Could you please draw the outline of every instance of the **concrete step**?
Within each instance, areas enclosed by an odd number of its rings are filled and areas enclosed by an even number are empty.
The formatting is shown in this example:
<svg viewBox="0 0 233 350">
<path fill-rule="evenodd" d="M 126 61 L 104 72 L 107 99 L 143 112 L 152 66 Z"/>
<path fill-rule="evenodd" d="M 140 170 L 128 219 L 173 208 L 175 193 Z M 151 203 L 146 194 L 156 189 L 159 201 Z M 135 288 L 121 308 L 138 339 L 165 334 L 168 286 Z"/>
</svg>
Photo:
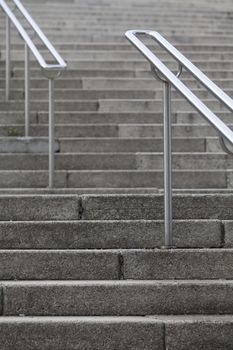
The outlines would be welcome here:
<svg viewBox="0 0 233 350">
<path fill-rule="evenodd" d="M 92 49 L 87 50 L 81 48 L 77 48 L 78 44 L 73 49 L 67 48 L 64 44 L 64 48 L 58 48 L 62 45 L 56 45 L 56 47 L 59 51 L 62 56 L 69 58 L 69 63 L 84 59 L 88 61 L 93 60 L 131 60 L 135 59 L 136 61 L 143 59 L 139 52 L 136 51 L 129 48 L 122 49 L 118 44 L 114 50 L 110 50 L 106 47 L 105 49 L 95 49 L 94 44 Z M 231 61 L 233 57 L 232 53 L 228 51 L 215 51 L 214 55 L 209 51 L 192 51 L 192 46 L 190 46 L 190 51 L 185 50 L 185 54 L 191 61 L 195 62 L 204 61 L 204 59 L 208 59 L 208 62 L 214 61 L 218 61 L 222 62 L 227 61 Z M 24 55 L 23 57 L 24 49 L 23 45 L 19 50 L 18 45 L 13 45 L 12 53 L 13 57 L 11 62 L 13 66 L 24 67 Z M 171 60 L 169 54 L 162 50 L 156 50 L 156 55 L 162 60 Z M 0 46 L 0 59 L 1 57 L 0 67 L 4 68 L 5 64 L 5 48 Z M 47 50 L 41 47 L 40 51 L 44 56 L 49 58 Z M 33 67 L 37 65 L 36 61 L 32 60 L 31 65 Z M 157 47 L 149 47 L 154 51 Z M 125 30 L 123 28 L 120 34 Z M 98 31 L 98 28 L 94 29 Z"/>
<path fill-rule="evenodd" d="M 133 60 L 138 61 L 142 61 L 142 56 L 136 51 L 121 50 L 120 48 L 112 51 L 108 50 L 89 51 L 63 50 L 59 50 L 60 54 L 66 59 L 67 59 L 72 66 L 76 64 L 77 66 L 77 62 L 85 60 L 90 61 L 92 60 L 93 62 L 106 60 L 107 61 L 131 61 Z M 209 62 L 219 62 L 223 63 L 227 62 L 230 63 L 232 59 L 232 53 L 228 52 L 229 51 L 223 52 L 215 52 L 213 56 L 210 51 L 191 52 L 187 51 L 185 53 L 191 61 L 198 65 L 203 63 L 205 59 Z M 12 67 L 24 67 L 24 49 L 19 50 L 15 48 L 12 51 Z M 161 60 L 165 60 L 171 63 L 171 59 L 166 51 L 157 51 L 156 49 L 156 54 Z M 5 64 L 6 54 L 4 50 L 1 50 L 0 54 L 1 62 L 0 67 L 4 69 Z M 41 49 L 40 52 L 47 60 L 52 60 L 47 50 Z M 31 66 L 33 67 L 37 66 L 37 62 L 33 59 Z M 120 37 L 124 31 L 125 27 L 122 32 L 118 32 Z"/>
<path fill-rule="evenodd" d="M 113 348 L 117 350 L 129 349 L 130 350 L 141 350 L 142 348 L 146 350 L 162 350 L 164 341 L 164 328 L 163 323 L 151 318 L 139 317 L 32 317 L 0 317 L 0 330 L 3 335 L 0 339 L 0 345 L 3 350 L 12 350 L 16 345 L 18 350 L 24 350 L 26 345 L 34 348 L 48 350 L 62 350 L 68 346 L 69 350 L 107 350 Z M 217 328 L 221 330 L 225 323 L 223 320 Z M 224 344 L 228 342 L 226 338 Z"/>
<path fill-rule="evenodd" d="M 72 221 L 32 221 L 0 222 L 0 245 L 1 249 L 132 249 L 161 247 L 164 242 L 164 226 L 162 221 L 155 221 L 151 220 L 147 221 L 141 220 L 128 221 L 124 220 L 118 221 L 93 221 L 76 220 Z M 233 221 L 227 221 L 221 222 L 217 220 L 180 220 L 174 222 L 173 226 L 174 230 L 174 241 L 177 248 L 208 248 L 233 247 L 233 234 L 232 236 L 233 225 Z"/>
<path fill-rule="evenodd" d="M 83 170 L 77 171 L 73 170 L 61 170 L 55 172 L 55 186 L 58 188 L 111 188 L 146 188 L 150 187 L 159 189 L 163 187 L 163 170 Z M 204 189 L 209 188 L 215 189 L 228 188 L 233 188 L 233 174 L 232 170 L 173 170 L 173 187 L 177 189 L 194 188 L 200 188 Z M 0 173 L 0 188 L 17 188 L 21 187 L 28 188 L 43 188 L 48 186 L 48 171 L 40 170 L 2 170 Z"/>
<path fill-rule="evenodd" d="M 147 111 L 147 112 L 152 111 L 162 111 L 162 100 L 158 99 L 148 100 L 143 100 L 117 99 L 112 99 L 105 100 L 99 99 L 99 112 L 111 112 L 136 111 L 140 112 Z M 183 99 L 175 99 L 173 102 L 173 106 L 174 110 L 194 110 L 187 101 Z M 224 105 L 217 100 L 212 99 L 208 98 L 203 101 L 211 110 L 218 110 L 223 111 L 226 109 Z"/>
<path fill-rule="evenodd" d="M 232 276 L 232 267 L 233 253 L 232 249 L 224 249 L 208 249 L 154 250 L 134 250 L 130 249 L 124 250 L 70 250 L 0 250 L 0 260 L 1 264 L 0 275 L 1 280 L 111 280 L 116 280 L 120 279 L 129 280 L 221 280 L 229 280 Z"/>
<path fill-rule="evenodd" d="M 99 43 L 104 42 L 112 43 L 113 42 L 117 43 L 121 43 L 125 41 L 125 37 L 121 31 L 122 35 L 117 34 L 99 33 L 94 34 L 90 32 L 90 33 L 77 35 L 76 32 L 68 36 L 60 33 L 56 34 L 51 34 L 49 37 L 51 42 L 56 46 L 56 44 L 69 40 L 69 42 L 92 42 L 94 41 Z M 201 44 L 207 43 L 212 45 L 216 42 L 218 44 L 231 44 L 232 40 L 232 35 L 217 35 L 219 36 L 208 34 L 207 35 L 199 34 L 199 35 L 191 33 L 185 37 L 181 34 L 169 36 L 165 33 L 167 41 L 173 40 L 175 46 L 177 42 L 179 43 L 180 41 L 188 43 Z M 109 26 L 112 24 L 112 20 L 109 19 L 108 21 L 104 21 L 103 25 L 107 25 Z M 17 38 L 12 38 L 12 43 L 14 44 L 19 42 L 20 38 L 16 37 Z M 127 30 L 129 24 L 127 20 L 125 23 L 125 30 Z M 3 41 L 4 36 L 2 34 L 0 37 Z"/>
<path fill-rule="evenodd" d="M 73 51 L 77 52 L 88 51 L 94 52 L 103 51 L 122 51 L 135 52 L 135 48 L 130 44 L 126 41 L 122 43 L 111 43 L 103 42 L 99 43 L 93 42 L 79 42 L 81 43 L 73 42 L 67 42 L 61 42 L 56 44 L 56 48 L 59 52 L 68 51 Z M 190 53 L 204 53 L 202 54 L 213 52 L 217 54 L 224 53 L 231 54 L 233 47 L 231 43 L 227 44 L 220 43 L 210 44 L 199 44 L 191 43 L 176 43 L 176 48 L 180 51 L 188 55 Z M 12 44 L 12 51 L 16 50 L 24 50 L 24 45 L 22 41 L 18 43 Z M 162 50 L 155 44 L 151 43 L 147 46 L 152 50 L 156 49 L 156 53 L 164 53 L 164 50 Z M 0 54 L 5 51 L 5 47 L 4 43 L 0 43 Z M 38 43 L 37 46 L 39 50 L 44 50 L 44 46 L 40 43 Z M 12 60 L 14 63 L 14 59 L 12 56 Z M 230 28 L 232 23 L 229 23 Z M 179 23 L 175 24 L 179 26 Z M 214 25 L 217 23 L 215 21 Z M 171 26 L 174 27 L 174 25 Z M 5 31 L 5 25 L 4 28 Z M 106 28 L 103 29 L 106 30 Z"/>
<path fill-rule="evenodd" d="M 112 90 L 99 90 L 95 91 L 78 89 L 66 89 L 55 89 L 55 99 L 59 100 L 59 99 L 68 101 L 77 99 L 78 100 L 89 100 L 102 98 L 107 99 L 118 98 L 141 99 L 146 98 L 144 99 L 156 98 L 154 97 L 162 98 L 162 91 L 155 92 L 151 91 L 138 91 L 134 90 L 130 91 Z M 45 100 L 48 96 L 48 89 L 31 89 L 31 96 L 32 100 L 36 101 L 41 100 Z M 19 100 L 24 98 L 24 92 L 21 88 L 17 90 L 12 90 L 10 95 L 12 100 Z M 4 101 L 5 97 L 4 96 L 4 90 L 0 90 L 0 96 L 3 96 L 2 100 Z"/>
<path fill-rule="evenodd" d="M 157 314 L 162 315 L 180 315 L 207 314 L 211 315 L 220 314 L 232 314 L 232 302 L 233 284 L 232 280 L 194 280 L 130 281 L 34 281 L 2 282 L 4 294 L 4 316 L 16 316 L 20 315 L 31 316 L 141 316 Z M 36 302 L 32 303 L 32 300 L 36 300 Z"/>
<path fill-rule="evenodd" d="M 99 108 L 99 102 L 96 100 L 69 100 L 71 101 L 64 100 L 60 100 L 55 102 L 55 109 L 59 111 L 97 111 Z M 0 101 L 0 107 L 2 111 L 23 111 L 24 109 L 24 101 L 10 100 L 11 101 L 7 102 Z M 38 101 L 31 101 L 31 104 L 30 104 L 32 111 L 48 111 L 48 101 L 46 100 L 42 100 Z"/>
<path fill-rule="evenodd" d="M 96 195 L 96 196 L 87 195 L 86 197 L 82 197 L 82 219 L 87 220 L 114 220 L 125 219 L 129 220 L 136 219 L 163 219 L 163 196 L 145 195 L 146 196 L 136 195 L 132 195 L 128 196 L 124 195 L 120 196 L 116 195 L 100 196 Z M 173 215 L 174 219 L 198 219 L 217 219 L 230 220 L 232 216 L 231 210 L 232 202 L 232 198 L 231 194 L 204 194 L 190 195 L 175 195 L 173 199 Z"/>
<path fill-rule="evenodd" d="M 108 153 L 119 152 L 123 153 L 136 152 L 163 152 L 163 138 L 103 138 L 97 137 L 99 138 L 60 138 L 60 152 L 64 153 L 75 152 L 103 152 Z M 207 142 L 210 146 L 216 143 L 218 139 L 213 137 L 207 140 L 204 138 L 185 138 L 182 137 L 178 138 L 173 138 L 173 148 L 174 152 L 183 152 L 184 150 L 187 152 L 205 152 Z"/>
<path fill-rule="evenodd" d="M 1 212 L 2 214 L 1 219 L 5 221 L 14 220 L 21 221 L 22 219 L 27 221 L 36 220 L 43 220 L 47 218 L 47 220 L 78 220 L 80 217 L 80 199 L 75 196 L 47 196 L 35 196 L 31 195 L 27 196 L 16 196 L 14 197 L 5 195 L 7 196 L 0 197 L 3 205 Z M 22 208 L 26 209 L 26 217 L 21 211 Z"/>
<path fill-rule="evenodd" d="M 203 124 L 201 125 L 208 123 L 204 118 L 196 113 L 188 112 L 190 113 L 177 113 L 176 116 L 176 123 L 181 124 L 181 123 L 190 124 Z M 229 113 L 220 112 L 216 112 L 216 115 L 219 116 L 224 123 L 229 124 L 231 119 Z"/>
<path fill-rule="evenodd" d="M 210 69 L 204 69 L 203 72 L 211 79 L 216 79 L 220 78 L 221 79 L 226 78 L 230 79 L 232 76 L 232 74 L 230 70 L 224 69 L 214 69 L 216 70 Z M 139 78 L 151 78 L 151 72 L 149 69 L 145 70 L 139 69 L 135 71 L 133 76 Z M 187 77 L 189 73 L 185 72 L 182 75 L 182 77 L 186 78 Z M 126 76 L 129 77 L 130 75 L 130 70 L 127 70 L 126 72 Z"/>
<path fill-rule="evenodd" d="M 149 71 L 149 66 L 148 62 L 144 59 L 139 57 L 138 59 L 126 59 L 122 58 L 116 59 L 89 59 L 82 58 L 78 59 L 78 55 L 76 60 L 72 59 L 69 61 L 69 67 L 72 69 L 108 69 L 121 69 L 125 70 L 130 69 L 139 69 L 143 70 L 148 69 Z M 228 70 L 232 69 L 233 65 L 231 60 L 218 60 L 216 57 L 216 60 L 212 59 L 213 60 L 207 60 L 203 59 L 201 60 L 193 60 L 193 63 L 199 68 L 203 70 L 213 69 L 211 70 L 217 69 Z M 164 60 L 164 62 L 170 69 L 175 70 L 177 66 L 176 62 L 169 60 Z M 23 57 L 23 53 L 19 52 L 20 53 L 16 53 L 18 60 L 22 61 Z M 16 64 L 13 70 L 14 73 L 23 69 Z"/>
<path fill-rule="evenodd" d="M 106 88 L 111 89 L 130 89 L 141 90 L 139 89 L 148 90 L 154 90 L 159 85 L 153 77 L 145 79 L 141 78 L 132 78 L 123 78 L 125 79 L 119 78 L 110 79 L 104 78 L 86 78 L 82 79 L 83 89 L 102 89 Z M 232 88 L 233 84 L 231 79 L 215 79 L 215 83 L 224 88 Z M 186 78 L 182 79 L 182 81 L 191 88 L 201 87 L 202 85 L 194 80 Z M 15 80 L 14 84 L 17 88 L 17 83 L 21 82 L 21 80 Z M 42 81 L 38 80 L 38 84 L 42 84 Z M 70 80 L 67 80 L 67 85 L 68 87 L 68 81 L 70 86 Z M 64 87 L 65 85 L 65 81 L 63 81 Z M 61 84 L 61 80 L 60 81 Z"/>
<path fill-rule="evenodd" d="M 11 128 L 11 133 L 13 132 L 14 136 L 18 134 L 18 136 L 10 137 L 8 132 L 8 137 L 1 137 L 0 140 L 0 152 L 3 153 L 44 153 L 48 153 L 49 144 L 48 142 L 48 138 L 44 137 L 38 138 L 34 137 L 21 137 L 22 133 L 22 131 L 16 130 L 12 130 Z M 54 145 L 55 149 L 54 147 L 55 152 L 59 152 L 60 146 L 59 148 L 59 144 L 57 140 L 55 140 Z"/>
<path fill-rule="evenodd" d="M 108 188 L 99 187 L 93 188 L 58 188 L 58 187 L 51 189 L 48 187 L 14 188 L 9 188 L 5 187 L 0 189 L 0 195 L 150 195 L 157 195 L 165 192 L 163 189 L 152 187 L 144 187 L 120 188 L 122 187 Z M 173 190 L 174 194 L 187 194 L 191 195 L 195 194 L 232 194 L 233 192 L 232 188 L 196 188 L 184 189 L 174 188 Z"/>
<path fill-rule="evenodd" d="M 100 137 L 105 138 L 112 138 L 116 137 L 123 138 L 144 138 L 163 137 L 163 124 L 146 124 L 148 125 L 140 124 L 110 124 L 112 123 L 104 124 L 55 124 L 55 137 L 76 138 L 83 137 L 92 138 L 96 138 Z M 195 137 L 216 136 L 218 135 L 216 131 L 211 125 L 195 124 L 183 124 L 185 123 L 178 124 L 173 124 L 172 132 L 174 137 Z M 14 124 L 5 125 L 0 124 L 0 137 L 21 136 L 24 134 L 24 125 Z M 49 125 L 47 124 L 42 125 L 36 124 L 31 124 L 29 132 L 31 137 L 48 136 Z M 232 130 L 233 124 L 228 125 Z"/>
<path fill-rule="evenodd" d="M 150 194 L 152 195 L 156 195 L 164 193 L 163 189 L 151 187 L 147 187 L 141 188 L 142 187 L 126 188 L 104 188 L 100 187 L 92 188 L 55 188 L 51 189 L 48 187 L 41 188 L 37 187 L 31 188 L 9 188 L 5 187 L 0 189 L 0 195 L 85 195 L 83 194 L 92 195 L 146 195 Z M 201 188 L 181 189 L 177 189 L 173 189 L 174 194 L 228 194 L 232 194 L 233 192 L 232 188 Z"/>
<path fill-rule="evenodd" d="M 56 220 L 60 221 L 71 220 L 163 220 L 163 195 L 79 195 L 53 195 L 49 194 L 45 195 L 28 195 L 0 195 L 0 221 L 39 221 L 43 220 L 47 221 Z M 173 215 L 175 220 L 192 219 L 209 219 L 232 220 L 233 216 L 231 210 L 233 198 L 232 193 L 213 193 L 211 194 L 175 194 L 173 199 L 174 211 Z"/>
<path fill-rule="evenodd" d="M 55 168 L 58 170 L 148 170 L 163 170 L 163 153 L 156 153 L 150 152 L 152 153 L 55 153 Z M 233 169 L 233 161 L 231 157 L 223 153 L 204 152 L 200 153 L 173 153 L 173 170 L 183 169 L 184 170 L 199 170 L 203 169 L 214 170 L 222 170 Z M 48 155 L 40 153 L 30 154 L 32 153 L 0 153 L 0 170 L 48 170 Z"/>
<path fill-rule="evenodd" d="M 125 316 L 117 317 L 55 317 L 26 317 L 2 316 L 0 319 L 0 330 L 3 335 L 0 339 L 0 344 L 4 350 L 11 350 L 15 346 L 20 350 L 24 350 L 26 346 L 35 347 L 46 350 L 62 350 L 67 346 L 72 350 L 108 350 L 112 348 L 119 350 L 129 349 L 130 350 L 165 350 L 164 343 L 172 349 L 177 350 L 185 350 L 188 348 L 192 350 L 201 349 L 211 350 L 214 343 L 216 349 L 230 349 L 233 335 L 232 315 L 194 315 L 190 316 L 178 315 L 167 316 L 156 315 L 149 317 L 135 317 Z"/>
<path fill-rule="evenodd" d="M 230 250 L 220 249 L 221 250 L 212 249 L 208 250 L 204 249 L 190 249 L 188 250 L 140 250 L 123 252 L 124 276 L 125 279 L 134 280 L 143 280 L 186 279 L 194 279 L 198 280 L 209 279 L 220 279 L 227 280 L 232 278 L 232 271 L 229 270 L 230 261 L 232 252 Z M 222 271 L 218 270 L 217 266 L 221 266 Z"/>
<path fill-rule="evenodd" d="M 120 264 L 119 262 L 119 251 L 97 250 L 45 250 L 0 250 L 0 259 L 2 262 L 2 272 L 0 272 L 0 276 L 1 280 L 55 280 L 59 279 L 72 280 L 81 280 L 86 279 L 95 280 L 106 280 L 119 279 Z"/>
<path fill-rule="evenodd" d="M 106 78 L 100 78 L 96 77 L 90 78 L 86 77 L 73 79 L 62 76 L 55 82 L 56 91 L 59 89 L 80 89 L 82 88 L 86 90 L 111 90 L 115 89 L 122 90 L 154 90 L 162 87 L 152 76 L 149 78 L 121 78 L 113 77 L 112 79 Z M 48 80 L 41 75 L 41 79 L 37 78 L 31 80 L 31 89 L 48 89 Z M 223 89 L 232 89 L 233 85 L 232 80 L 224 78 L 222 79 L 218 78 L 213 81 Z M 191 78 L 185 77 L 181 80 L 190 88 L 202 88 L 202 84 Z M 11 83 L 15 90 L 20 89 L 23 91 L 24 87 L 24 79 L 18 78 L 12 78 Z M 0 88 L 3 89 L 5 88 L 5 81 L 1 79 L 0 84 Z M 20 62 L 16 65 L 19 66 Z"/>
<path fill-rule="evenodd" d="M 62 76 L 69 78 L 94 77 L 135 77 L 137 73 L 133 70 L 127 69 L 129 70 L 117 69 L 95 69 L 91 68 L 93 69 L 70 69 L 63 72 L 62 71 Z M 12 77 L 16 78 L 20 78 L 24 77 L 24 70 L 19 68 L 15 68 L 12 73 Z M 42 72 L 38 69 L 34 69 L 32 68 L 30 72 L 31 77 L 34 78 L 39 78 L 43 77 L 43 76 Z M 0 77 L 4 77 L 5 76 L 4 71 L 0 71 Z M 232 75 L 229 70 L 227 73 L 227 77 Z M 148 71 L 142 71 L 144 72 L 139 74 L 144 74 L 144 75 L 148 73 Z"/>
<path fill-rule="evenodd" d="M 137 89 L 129 90 L 116 89 L 98 90 L 69 89 L 55 89 L 55 99 L 59 101 L 59 99 L 68 101 L 77 99 L 78 100 L 115 99 L 137 99 L 139 100 L 144 99 L 163 99 L 163 94 L 162 89 L 157 90 L 153 89 L 153 91 L 149 90 L 135 90 Z M 44 100 L 48 97 L 48 89 L 31 89 L 31 97 L 33 101 L 37 101 Z M 211 98 L 211 94 L 209 92 L 202 89 L 193 89 L 193 93 L 201 99 L 205 100 Z M 16 90 L 11 90 L 11 100 L 22 100 L 24 97 L 24 92 L 21 88 Z M 174 100 L 181 98 L 181 94 L 174 90 L 173 95 Z M 233 96 L 233 89 L 225 89 L 225 91 L 229 96 Z M 4 90 L 0 90 L 0 95 L 2 98 L 0 101 L 5 101 Z"/>
<path fill-rule="evenodd" d="M 107 112 L 69 111 L 65 112 L 55 111 L 55 122 L 58 124 L 120 124 L 135 124 L 139 125 L 154 124 L 163 124 L 163 112 L 134 112 L 136 111 L 128 112 Z M 173 113 L 172 120 L 174 124 L 195 124 L 208 125 L 207 121 L 195 111 L 193 112 L 187 110 L 185 111 L 178 111 Z M 20 124 L 25 124 L 25 116 L 23 110 L 19 111 L 0 111 L 1 125 Z M 31 124 L 48 124 L 48 111 L 31 111 L 30 116 L 30 120 Z M 230 125 L 232 122 L 231 112 L 215 111 L 218 116 L 226 123 Z"/>
<path fill-rule="evenodd" d="M 104 42 L 112 43 L 113 42 L 117 43 L 121 43 L 125 41 L 125 37 L 121 31 L 122 35 L 116 34 L 107 33 L 105 31 L 102 33 L 95 33 L 91 32 L 83 33 L 75 33 L 68 35 L 68 36 L 62 33 L 50 34 L 49 37 L 50 41 L 56 46 L 56 44 L 61 43 L 67 40 L 77 43 L 82 42 L 92 42 L 94 41 L 99 43 Z M 210 34 L 203 35 L 190 32 L 191 33 L 185 36 L 183 33 L 175 35 L 176 34 L 169 35 L 165 32 L 166 39 L 169 41 L 173 41 L 174 45 L 177 43 L 189 43 L 200 44 L 207 43 L 213 45 L 215 42 L 219 44 L 231 44 L 232 40 L 232 34 L 228 35 L 223 34 L 218 36 Z M 109 19 L 104 21 L 103 24 L 108 26 L 112 25 L 112 21 L 109 17 Z M 18 42 L 19 40 L 18 36 L 13 36 L 12 39 L 13 44 Z M 125 32 L 130 24 L 128 21 L 127 21 L 125 21 Z M 1 40 L 4 40 L 4 36 L 3 33 L 0 37 Z M 137 23 L 142 25 L 141 21 Z M 154 18 L 153 20 L 153 27 L 154 25 Z M 136 24 L 134 21 L 134 27 Z"/>
<path fill-rule="evenodd" d="M 88 69 L 69 69 L 63 72 L 62 76 L 66 78 L 73 78 L 75 79 L 83 77 L 96 77 L 119 78 L 123 78 L 127 77 L 132 78 L 151 78 L 152 76 L 149 67 L 146 69 L 122 69 L 120 65 L 118 69 L 109 68 L 95 69 L 92 67 Z M 231 79 L 233 74 L 231 69 L 205 69 L 204 71 L 210 78 L 217 79 Z M 24 69 L 18 68 L 14 68 L 12 72 L 12 78 L 24 78 Z M 40 70 L 35 68 L 32 68 L 30 73 L 32 78 L 39 78 L 43 77 L 43 76 Z M 4 77 L 6 73 L 2 70 L 0 70 L 0 77 Z M 184 72 L 182 76 L 187 77 L 187 73 Z"/>
<path fill-rule="evenodd" d="M 115 113 L 111 113 L 84 111 L 81 112 L 77 111 L 69 111 L 65 112 L 55 111 L 55 119 L 56 123 L 61 124 L 102 124 L 129 123 L 146 124 L 148 123 L 153 124 L 154 122 L 163 123 L 163 117 L 162 112 L 147 112 L 139 113 L 135 112 Z M 1 125 L 6 124 L 25 124 L 25 114 L 23 110 L 19 111 L 0 111 Z M 30 116 L 30 122 L 33 124 L 48 124 L 48 111 L 31 111 Z M 185 115 L 179 116 L 183 124 L 185 116 L 190 119 L 192 124 L 194 123 L 193 119 L 199 115 L 192 113 L 185 113 Z M 230 122 L 230 113 L 228 114 L 221 113 L 222 116 Z M 174 115 L 173 120 L 176 121 L 176 115 Z"/>
<path fill-rule="evenodd" d="M 118 99 L 117 96 L 113 99 L 71 100 L 60 100 L 56 101 L 55 107 L 57 111 L 92 111 L 109 112 L 136 112 L 162 112 L 163 105 L 162 103 L 162 99 Z M 9 102 L 0 101 L 0 108 L 4 111 L 24 111 L 24 102 L 22 101 L 12 100 Z M 45 100 L 35 100 L 31 102 L 31 107 L 32 111 L 48 111 L 48 102 Z M 193 110 L 193 108 L 189 107 L 189 103 L 185 100 L 176 98 L 173 102 L 173 106 L 174 110 Z M 224 105 L 218 101 L 210 98 L 204 100 L 205 104 L 214 110 L 223 111 L 225 110 Z"/>
</svg>

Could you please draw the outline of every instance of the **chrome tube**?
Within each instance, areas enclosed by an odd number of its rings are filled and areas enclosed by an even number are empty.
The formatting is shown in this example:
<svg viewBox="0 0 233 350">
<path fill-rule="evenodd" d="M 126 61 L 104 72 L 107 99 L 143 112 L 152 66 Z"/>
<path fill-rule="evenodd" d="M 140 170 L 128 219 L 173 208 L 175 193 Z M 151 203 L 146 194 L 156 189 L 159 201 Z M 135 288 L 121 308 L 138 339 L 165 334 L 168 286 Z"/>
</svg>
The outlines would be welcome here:
<svg viewBox="0 0 233 350">
<path fill-rule="evenodd" d="M 172 223 L 173 219 L 172 212 L 172 132 L 171 109 L 171 84 L 168 82 L 164 82 L 164 217 L 165 239 L 165 248 L 173 248 L 173 240 Z"/>
<path fill-rule="evenodd" d="M 51 79 L 50 77 L 49 82 L 49 187 L 51 190 L 54 186 L 54 141 L 55 143 L 54 136 L 54 80 L 53 78 Z"/>
<path fill-rule="evenodd" d="M 9 17 L 7 15 L 6 17 L 6 63 L 6 78 L 5 76 L 6 84 L 6 92 L 5 90 L 6 96 L 6 100 L 8 101 L 10 97 L 10 88 L 11 70 L 11 22 Z"/>
<path fill-rule="evenodd" d="M 28 47 L 26 43 L 25 46 L 25 137 L 29 137 L 30 119 L 30 52 Z"/>
</svg>

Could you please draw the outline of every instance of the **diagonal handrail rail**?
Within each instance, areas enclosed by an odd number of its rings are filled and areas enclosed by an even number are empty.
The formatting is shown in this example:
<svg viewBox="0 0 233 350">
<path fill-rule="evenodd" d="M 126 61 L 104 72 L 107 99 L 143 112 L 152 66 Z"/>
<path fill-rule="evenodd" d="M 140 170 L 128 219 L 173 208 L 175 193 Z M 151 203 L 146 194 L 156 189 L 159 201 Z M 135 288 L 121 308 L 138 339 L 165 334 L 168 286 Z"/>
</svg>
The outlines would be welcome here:
<svg viewBox="0 0 233 350">
<path fill-rule="evenodd" d="M 0 0 L 0 6 L 6 15 L 6 100 L 8 101 L 10 97 L 11 62 L 11 24 L 12 22 L 25 43 L 25 137 L 29 137 L 30 113 L 30 52 L 31 52 L 42 69 L 44 74 L 49 80 L 49 186 L 51 189 L 54 185 L 54 112 L 54 80 L 63 70 L 67 68 L 67 64 L 56 50 L 26 9 L 19 0 L 12 0 L 15 6 L 28 22 L 55 60 L 56 64 L 47 63 L 46 61 L 22 25 L 8 5 L 5 0 Z"/>
<path fill-rule="evenodd" d="M 171 86 L 178 90 L 193 107 L 216 129 L 220 136 L 220 143 L 225 152 L 232 153 L 228 149 L 225 143 L 225 139 L 229 141 L 233 146 L 233 131 L 217 116 L 179 79 L 179 77 L 174 74 L 137 36 L 142 35 L 152 38 L 172 56 L 177 62 L 179 66 L 179 76 L 183 67 L 188 71 L 212 93 L 231 111 L 233 111 L 233 100 L 182 54 L 164 38 L 157 32 L 150 30 L 130 30 L 125 33 L 126 38 L 135 46 L 150 63 L 152 71 L 158 79 L 163 81 L 164 85 L 164 183 L 165 221 L 165 247 L 169 248 L 173 247 L 173 242 L 172 223 L 173 219 L 172 214 L 172 142 L 171 119 Z"/>
</svg>

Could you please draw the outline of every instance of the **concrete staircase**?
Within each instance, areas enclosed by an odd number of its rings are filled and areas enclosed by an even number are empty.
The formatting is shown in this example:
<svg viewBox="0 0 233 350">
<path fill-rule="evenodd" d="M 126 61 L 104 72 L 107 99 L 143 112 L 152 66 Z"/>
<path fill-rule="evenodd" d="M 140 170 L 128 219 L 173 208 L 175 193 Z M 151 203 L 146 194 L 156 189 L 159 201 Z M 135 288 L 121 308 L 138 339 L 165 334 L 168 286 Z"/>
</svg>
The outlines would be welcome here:
<svg viewBox="0 0 233 350">
<path fill-rule="evenodd" d="M 233 348 L 233 194 L 233 159 L 222 152 L 215 132 L 177 93 L 173 91 L 174 173 L 174 221 L 175 249 L 161 249 L 164 243 L 163 212 L 163 139 L 162 86 L 152 77 L 147 63 L 126 40 L 123 34 L 127 29 L 150 28 L 159 31 L 231 95 L 233 90 L 232 56 L 233 16 L 231 1 L 133 0 L 112 2 L 100 0 L 84 1 L 24 1 L 31 13 L 68 63 L 69 68 L 56 83 L 56 189 L 48 191 L 47 154 L 48 107 L 47 98 L 47 81 L 32 61 L 32 89 L 31 140 L 22 139 L 24 123 L 23 82 L 23 45 L 21 39 L 13 34 L 12 101 L 4 102 L 4 20 L 0 24 L 0 76 L 0 194 L 0 350 L 200 350 L 229 350 Z M 233 125 L 232 115 L 184 71 L 181 79 L 226 122 Z M 161 49 L 150 45 L 166 63 L 175 70 L 177 65 Z"/>
<path fill-rule="evenodd" d="M 56 152 L 56 187 L 65 189 L 73 193 L 133 192 L 146 193 L 156 192 L 163 187 L 162 163 L 163 142 L 162 85 L 153 78 L 150 72 L 148 63 L 124 38 L 125 30 L 137 27 L 155 29 L 164 35 L 231 95 L 233 90 L 232 75 L 232 17 L 228 3 L 224 3 L 224 12 L 221 4 L 215 3 L 214 8 L 210 10 L 206 1 L 188 2 L 177 7 L 178 2 L 157 1 L 155 6 L 149 2 L 129 1 L 110 5 L 106 2 L 70 2 L 69 5 L 55 2 L 43 2 L 43 8 L 34 1 L 27 1 L 28 8 L 59 51 L 69 64 L 69 68 L 56 83 Z M 48 132 L 48 97 L 47 84 L 35 62 L 32 62 L 32 100 L 31 127 L 30 134 L 34 139 L 30 141 L 16 139 L 24 133 L 24 104 L 23 100 L 24 56 L 22 40 L 15 34 L 13 40 L 12 90 L 11 95 L 12 101 L 7 104 L 4 100 L 4 79 L 1 80 L 0 126 L 0 188 L 15 191 L 18 187 L 33 192 L 46 189 L 48 182 L 47 136 Z M 232 189 L 233 183 L 232 174 L 233 160 L 222 152 L 215 132 L 174 90 L 173 94 L 174 150 L 174 189 Z M 185 71 L 181 77 L 223 120 L 231 125 L 233 117 Z M 1 40 L 0 48 L 1 52 L 0 73 L 4 78 L 4 21 L 2 21 L 0 34 Z M 169 66 L 176 70 L 176 64 L 161 48 L 155 47 L 157 53 Z M 125 7 L 123 15 L 121 6 Z"/>
<path fill-rule="evenodd" d="M 230 349 L 232 345 L 233 330 L 232 326 L 233 266 L 233 232 L 232 195 L 179 195 L 174 197 L 175 243 L 178 249 L 170 250 L 159 249 L 163 243 L 163 196 L 128 195 L 90 196 L 38 195 L 34 196 L 1 196 L 0 201 L 0 245 L 1 311 L 0 326 L 1 334 L 0 343 L 1 349 L 157 349 L 212 349 Z"/>
</svg>

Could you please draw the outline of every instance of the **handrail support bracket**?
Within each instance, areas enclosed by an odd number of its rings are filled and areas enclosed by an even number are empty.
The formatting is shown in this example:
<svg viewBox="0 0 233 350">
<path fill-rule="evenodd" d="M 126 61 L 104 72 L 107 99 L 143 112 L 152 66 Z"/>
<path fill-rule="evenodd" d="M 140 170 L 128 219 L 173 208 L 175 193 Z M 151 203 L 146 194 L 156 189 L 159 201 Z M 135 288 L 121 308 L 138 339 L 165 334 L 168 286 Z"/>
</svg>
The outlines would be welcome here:
<svg viewBox="0 0 233 350">
<path fill-rule="evenodd" d="M 225 139 L 223 136 L 219 135 L 219 139 L 220 145 L 224 152 L 226 152 L 228 155 L 233 156 L 233 151 L 232 151 L 228 148 L 226 144 Z"/>
</svg>

